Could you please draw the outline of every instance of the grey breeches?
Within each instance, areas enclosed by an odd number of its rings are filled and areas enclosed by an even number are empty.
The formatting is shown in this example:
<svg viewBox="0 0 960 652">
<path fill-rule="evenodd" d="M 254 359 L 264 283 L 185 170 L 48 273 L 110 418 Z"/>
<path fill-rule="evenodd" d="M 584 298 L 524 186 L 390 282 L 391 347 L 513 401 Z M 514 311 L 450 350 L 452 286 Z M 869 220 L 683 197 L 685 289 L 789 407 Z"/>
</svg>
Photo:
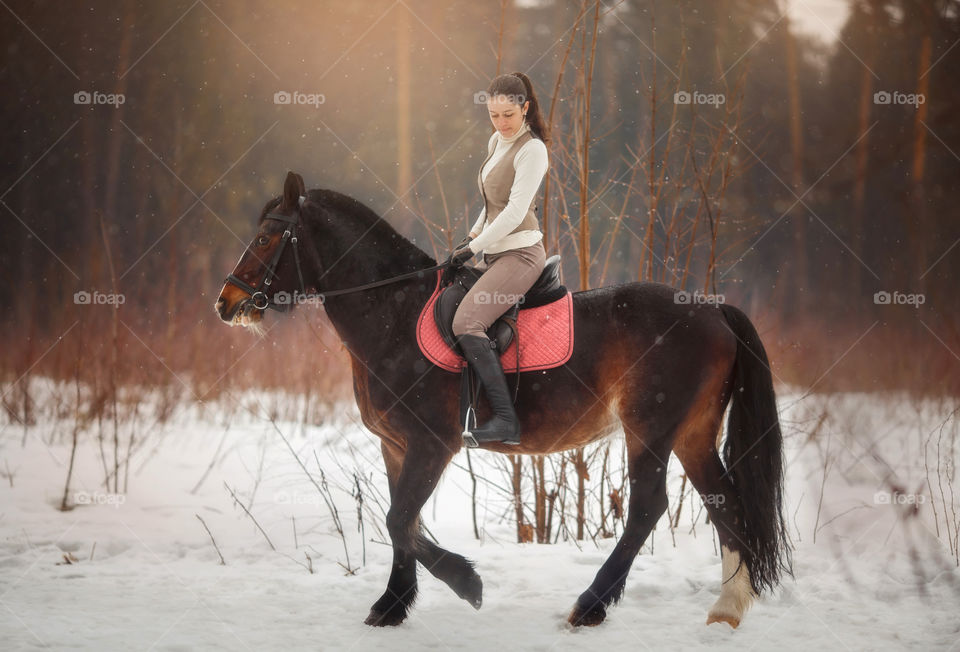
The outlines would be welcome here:
<svg viewBox="0 0 960 652">
<path fill-rule="evenodd" d="M 546 257 L 542 241 L 533 245 L 493 254 L 485 254 L 481 263 L 477 267 L 485 270 L 477 281 L 464 297 L 457 310 L 452 325 L 453 333 L 457 336 L 467 334 L 486 337 L 486 330 L 533 286 L 544 268 Z"/>
</svg>

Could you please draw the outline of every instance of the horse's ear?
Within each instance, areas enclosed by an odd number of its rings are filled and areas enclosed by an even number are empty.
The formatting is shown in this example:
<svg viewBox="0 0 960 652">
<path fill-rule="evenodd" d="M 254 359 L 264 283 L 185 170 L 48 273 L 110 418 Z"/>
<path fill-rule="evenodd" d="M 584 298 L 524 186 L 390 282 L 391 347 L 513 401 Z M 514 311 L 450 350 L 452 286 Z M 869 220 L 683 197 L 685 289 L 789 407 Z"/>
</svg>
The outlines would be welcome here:
<svg viewBox="0 0 960 652">
<path fill-rule="evenodd" d="M 306 191 L 303 179 L 299 174 L 289 171 L 284 184 L 283 200 L 282 204 L 284 209 L 291 209 L 299 205 L 299 196 L 304 195 Z"/>
</svg>

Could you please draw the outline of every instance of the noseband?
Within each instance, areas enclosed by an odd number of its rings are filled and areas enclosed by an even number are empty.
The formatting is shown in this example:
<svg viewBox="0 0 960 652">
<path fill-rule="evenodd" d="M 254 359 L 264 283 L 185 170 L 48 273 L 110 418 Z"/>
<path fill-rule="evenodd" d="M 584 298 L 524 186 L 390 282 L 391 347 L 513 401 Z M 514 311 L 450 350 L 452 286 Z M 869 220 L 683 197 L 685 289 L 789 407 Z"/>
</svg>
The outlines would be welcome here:
<svg viewBox="0 0 960 652">
<path fill-rule="evenodd" d="M 280 242 L 266 266 L 266 271 L 256 286 L 253 286 L 231 273 L 226 279 L 226 283 L 231 284 L 248 293 L 255 308 L 262 310 L 269 308 L 282 312 L 286 312 L 294 301 L 275 302 L 275 297 L 268 297 L 264 289 L 269 287 L 276 276 L 276 270 L 287 243 L 292 245 L 295 263 L 300 286 L 300 294 L 305 296 L 306 292 L 299 256 L 297 230 L 299 226 L 299 207 L 296 216 L 292 217 L 272 212 L 266 214 L 264 219 L 271 219 L 284 222 L 288 225 L 281 237 Z M 306 197 L 301 196 L 298 205 L 302 207 Z"/>
</svg>

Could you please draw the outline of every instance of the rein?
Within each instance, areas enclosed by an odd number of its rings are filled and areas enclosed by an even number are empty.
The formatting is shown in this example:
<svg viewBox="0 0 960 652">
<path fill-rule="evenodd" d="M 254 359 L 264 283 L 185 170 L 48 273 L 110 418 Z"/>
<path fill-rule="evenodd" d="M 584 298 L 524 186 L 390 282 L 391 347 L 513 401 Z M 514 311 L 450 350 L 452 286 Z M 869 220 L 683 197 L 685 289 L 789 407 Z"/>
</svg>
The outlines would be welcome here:
<svg viewBox="0 0 960 652">
<path fill-rule="evenodd" d="M 306 296 L 306 290 L 299 256 L 297 230 L 300 225 L 298 212 L 297 218 L 275 213 L 268 213 L 264 219 L 273 219 L 290 224 L 281 237 L 279 245 L 266 266 L 266 272 L 257 285 L 253 286 L 231 273 L 226 279 L 226 283 L 231 284 L 248 293 L 255 308 L 262 310 L 271 308 L 280 312 L 286 312 L 294 302 L 288 293 L 275 292 L 273 297 L 268 297 L 263 289 L 269 287 L 276 276 L 276 269 L 288 241 L 293 246 L 294 258 L 300 286 L 300 296 Z M 431 267 L 406 273 L 386 279 L 352 287 L 317 293 L 323 303 L 327 298 L 374 288 L 390 284 L 413 277 L 421 277 L 425 274 L 450 267 L 452 263 L 449 260 Z M 299 203 L 301 208 L 306 198 L 301 196 Z"/>
<path fill-rule="evenodd" d="M 325 298 L 374 288 L 411 278 L 449 267 L 451 264 L 449 261 L 423 269 L 405 273 L 401 275 L 378 281 L 373 282 L 358 286 L 318 293 L 321 296 Z"/>
</svg>

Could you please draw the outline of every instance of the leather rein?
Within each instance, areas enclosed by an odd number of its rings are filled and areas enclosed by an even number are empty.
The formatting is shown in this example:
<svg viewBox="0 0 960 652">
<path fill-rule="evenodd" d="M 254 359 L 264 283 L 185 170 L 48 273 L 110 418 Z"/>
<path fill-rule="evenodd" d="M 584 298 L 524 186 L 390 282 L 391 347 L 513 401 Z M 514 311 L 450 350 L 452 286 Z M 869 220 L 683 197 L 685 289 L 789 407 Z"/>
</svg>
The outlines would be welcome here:
<svg viewBox="0 0 960 652">
<path fill-rule="evenodd" d="M 300 289 L 300 297 L 307 296 L 299 255 L 297 230 L 300 226 L 299 215 L 306 198 L 301 195 L 296 218 L 278 213 L 267 213 L 264 218 L 283 222 L 288 225 L 281 237 L 280 243 L 266 265 L 265 273 L 256 286 L 251 285 L 233 274 L 228 275 L 225 282 L 233 285 L 249 294 L 254 307 L 260 310 L 271 308 L 280 312 L 287 312 L 297 296 L 292 297 L 287 293 L 276 292 L 269 298 L 264 290 L 269 288 L 276 277 L 276 269 L 288 242 L 292 245 Z M 444 262 L 427 268 L 406 273 L 386 279 L 352 287 L 317 293 L 314 297 L 319 297 L 321 304 L 329 297 L 362 291 L 390 284 L 410 278 L 421 277 L 425 274 L 450 267 L 452 263 L 449 259 Z"/>
</svg>

